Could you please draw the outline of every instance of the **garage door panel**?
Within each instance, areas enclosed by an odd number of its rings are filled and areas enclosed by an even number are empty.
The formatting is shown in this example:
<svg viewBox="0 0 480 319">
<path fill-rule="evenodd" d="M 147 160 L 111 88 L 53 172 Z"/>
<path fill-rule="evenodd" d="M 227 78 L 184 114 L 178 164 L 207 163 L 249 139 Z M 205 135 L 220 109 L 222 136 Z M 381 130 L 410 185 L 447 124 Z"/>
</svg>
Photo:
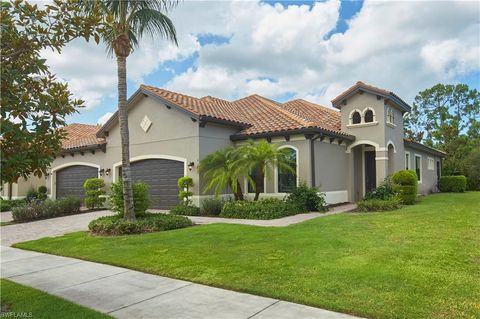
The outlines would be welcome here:
<svg viewBox="0 0 480 319">
<path fill-rule="evenodd" d="M 83 187 L 84 181 L 89 178 L 94 178 L 98 177 L 98 169 L 94 167 L 79 165 L 67 167 L 56 172 L 56 197 L 59 198 L 70 196 L 75 196 L 79 197 L 83 199 L 85 195 L 85 191 Z"/>
<path fill-rule="evenodd" d="M 148 159 L 131 163 L 132 181 L 142 181 L 149 185 L 149 190 L 152 208 L 168 209 L 179 204 L 178 195 L 178 188 L 177 183 L 178 179 L 184 175 L 184 162 L 162 159 Z"/>
</svg>

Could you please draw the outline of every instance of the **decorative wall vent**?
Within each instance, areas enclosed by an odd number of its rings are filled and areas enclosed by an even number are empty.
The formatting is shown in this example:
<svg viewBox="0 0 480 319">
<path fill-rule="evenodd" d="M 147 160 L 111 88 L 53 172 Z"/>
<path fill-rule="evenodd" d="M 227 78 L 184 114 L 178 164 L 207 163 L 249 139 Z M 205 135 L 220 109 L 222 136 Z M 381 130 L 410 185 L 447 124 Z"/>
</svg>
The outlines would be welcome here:
<svg viewBox="0 0 480 319">
<path fill-rule="evenodd" d="M 143 119 L 140 124 L 141 128 L 146 132 L 148 131 L 152 124 L 151 120 L 145 115 Z"/>
</svg>

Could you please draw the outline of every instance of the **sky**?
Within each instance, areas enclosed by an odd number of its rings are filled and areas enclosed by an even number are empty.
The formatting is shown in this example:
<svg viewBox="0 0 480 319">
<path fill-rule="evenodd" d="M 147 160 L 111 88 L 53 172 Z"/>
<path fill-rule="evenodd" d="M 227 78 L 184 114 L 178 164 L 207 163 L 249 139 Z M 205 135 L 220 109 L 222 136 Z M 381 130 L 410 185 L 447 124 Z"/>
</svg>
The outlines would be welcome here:
<svg viewBox="0 0 480 319">
<path fill-rule="evenodd" d="M 465 83 L 480 90 L 480 1 L 451 2 L 445 1 L 347 1 L 329 0 L 320 2 L 294 1 L 183 1 L 168 14 L 177 28 L 178 47 L 163 39 L 145 37 L 127 60 L 128 95 L 133 94 L 142 83 L 198 97 L 209 95 L 232 100 L 256 93 L 281 102 L 301 98 L 329 107 L 333 98 L 358 80 L 393 91 L 411 104 L 417 93 L 438 83 Z M 68 123 L 76 122 L 93 124 L 105 122 L 116 109 L 117 92 L 116 61 L 106 55 L 104 46 L 78 39 L 67 45 L 60 54 L 46 51 L 44 55 L 53 72 L 62 80 L 67 82 L 75 97 L 85 99 L 85 107 L 68 119 Z"/>
</svg>

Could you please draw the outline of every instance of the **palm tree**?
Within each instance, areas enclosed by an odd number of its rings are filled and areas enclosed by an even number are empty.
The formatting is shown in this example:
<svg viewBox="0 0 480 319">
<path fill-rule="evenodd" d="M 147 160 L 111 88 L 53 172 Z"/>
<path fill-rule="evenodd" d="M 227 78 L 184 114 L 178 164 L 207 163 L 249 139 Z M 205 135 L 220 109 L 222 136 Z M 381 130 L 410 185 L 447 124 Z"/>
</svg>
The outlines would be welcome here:
<svg viewBox="0 0 480 319">
<path fill-rule="evenodd" d="M 200 161 L 198 169 L 207 182 L 203 189 L 204 193 L 212 189 L 213 189 L 216 196 L 229 187 L 232 189 L 236 200 L 243 200 L 243 194 L 239 179 L 247 175 L 245 171 L 241 171 L 243 167 L 235 166 L 239 155 L 238 150 L 233 147 L 227 147 L 210 154 Z"/>
<path fill-rule="evenodd" d="M 143 0 L 139 1 L 133 0 L 87 0 L 81 2 L 82 7 L 87 14 L 92 12 L 99 13 L 103 18 L 103 23 L 106 27 L 102 40 L 106 43 L 109 53 L 115 55 L 117 62 L 118 92 L 118 114 L 121 138 L 122 156 L 122 173 L 124 204 L 124 218 L 131 221 L 135 219 L 130 163 L 129 140 L 127 105 L 126 60 L 133 48 L 138 47 L 140 39 L 145 35 L 164 37 L 178 45 L 175 28 L 172 22 L 165 14 L 176 5 L 178 1 L 158 0 Z"/>
<path fill-rule="evenodd" d="M 257 170 L 254 183 L 255 194 L 254 201 L 258 200 L 260 193 L 260 188 L 258 187 L 264 179 L 265 176 L 269 177 L 270 173 L 276 165 L 280 172 L 296 173 L 289 155 L 289 150 L 285 148 L 281 149 L 279 145 L 270 143 L 265 140 L 261 140 L 257 142 L 250 140 L 247 143 L 239 147 L 238 151 L 240 155 L 235 164 L 236 166 L 241 168 L 250 172 Z"/>
</svg>

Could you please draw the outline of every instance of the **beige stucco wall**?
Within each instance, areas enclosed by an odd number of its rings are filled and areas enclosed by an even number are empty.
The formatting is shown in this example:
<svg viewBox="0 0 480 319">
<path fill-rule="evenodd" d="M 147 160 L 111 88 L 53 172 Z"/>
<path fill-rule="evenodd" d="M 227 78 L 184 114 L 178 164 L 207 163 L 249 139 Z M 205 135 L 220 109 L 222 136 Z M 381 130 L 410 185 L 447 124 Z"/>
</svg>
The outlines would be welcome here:
<svg viewBox="0 0 480 319">
<path fill-rule="evenodd" d="M 441 162 L 441 158 L 430 154 L 426 152 L 416 149 L 406 147 L 405 151 L 410 153 L 410 169 L 415 171 L 415 155 L 421 155 L 421 178 L 422 176 L 421 182 L 418 183 L 418 194 L 426 194 L 437 191 L 437 184 L 436 165 L 437 161 Z M 430 157 L 434 159 L 434 165 L 433 170 L 428 170 L 428 158 Z M 404 166 L 405 164 L 405 156 L 404 158 Z"/>
<path fill-rule="evenodd" d="M 26 197 L 27 192 L 31 188 L 38 190 L 38 187 L 42 185 L 46 185 L 45 177 L 38 177 L 31 175 L 27 179 L 21 178 L 18 179 L 17 183 L 12 183 L 12 188 L 11 186 L 12 192 L 12 199 L 20 199 Z M 5 183 L 2 188 L 1 193 L 2 198 L 7 199 L 9 196 L 8 189 L 8 185 L 9 184 Z"/>
<path fill-rule="evenodd" d="M 323 141 L 316 140 L 314 143 L 315 155 L 315 185 L 320 187 L 321 191 L 345 191 L 347 188 L 347 170 L 345 169 L 347 166 L 347 162 L 346 145 L 339 145 L 335 142 L 331 145 L 327 139 Z"/>
</svg>

